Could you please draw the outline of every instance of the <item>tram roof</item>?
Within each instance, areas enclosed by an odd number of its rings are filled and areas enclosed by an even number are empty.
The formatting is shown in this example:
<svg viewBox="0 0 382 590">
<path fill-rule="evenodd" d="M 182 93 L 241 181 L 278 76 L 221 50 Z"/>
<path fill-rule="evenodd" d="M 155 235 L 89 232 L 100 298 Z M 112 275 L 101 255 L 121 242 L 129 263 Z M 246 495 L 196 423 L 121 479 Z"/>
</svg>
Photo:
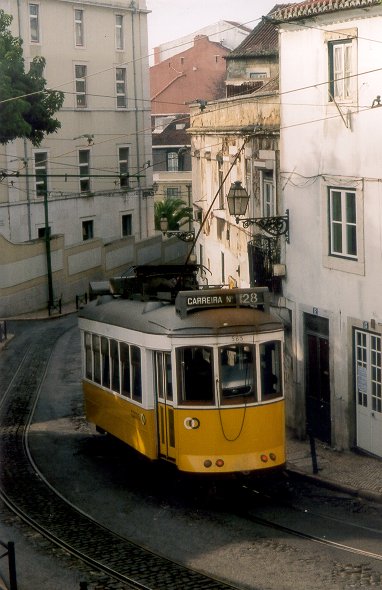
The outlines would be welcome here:
<svg viewBox="0 0 382 590">
<path fill-rule="evenodd" d="M 183 318 L 177 313 L 173 304 L 156 301 L 147 301 L 129 300 L 120 298 L 112 299 L 106 296 L 85 306 L 79 313 L 79 317 L 144 333 L 177 337 L 197 335 L 206 335 L 240 333 L 264 333 L 283 330 L 283 323 L 267 312 L 251 307 L 229 307 L 211 308 L 193 311 Z"/>
</svg>

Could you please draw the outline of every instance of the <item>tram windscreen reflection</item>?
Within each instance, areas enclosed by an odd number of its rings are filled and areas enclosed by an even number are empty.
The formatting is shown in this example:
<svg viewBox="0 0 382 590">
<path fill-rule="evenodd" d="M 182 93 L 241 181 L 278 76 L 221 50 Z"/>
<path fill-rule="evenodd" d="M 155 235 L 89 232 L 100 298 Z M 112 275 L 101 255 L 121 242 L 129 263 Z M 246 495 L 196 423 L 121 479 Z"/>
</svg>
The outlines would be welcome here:
<svg viewBox="0 0 382 590">
<path fill-rule="evenodd" d="M 256 401 L 256 375 L 255 350 L 253 346 L 248 344 L 238 344 L 236 345 L 231 345 L 220 348 L 220 387 L 222 402 L 239 403 L 243 401 Z"/>
</svg>

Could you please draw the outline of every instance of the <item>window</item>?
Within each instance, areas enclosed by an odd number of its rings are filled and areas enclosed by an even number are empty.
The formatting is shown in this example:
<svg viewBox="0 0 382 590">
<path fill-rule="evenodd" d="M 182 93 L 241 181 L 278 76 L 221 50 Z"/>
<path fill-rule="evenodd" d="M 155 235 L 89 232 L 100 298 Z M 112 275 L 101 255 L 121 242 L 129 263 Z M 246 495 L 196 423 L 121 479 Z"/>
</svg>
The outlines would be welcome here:
<svg viewBox="0 0 382 590">
<path fill-rule="evenodd" d="M 80 187 L 80 193 L 89 192 L 91 187 L 90 182 L 90 150 L 86 149 L 82 150 L 79 150 L 79 165 Z"/>
<path fill-rule="evenodd" d="M 93 238 L 94 236 L 94 221 L 92 220 L 86 220 L 82 222 L 82 229 L 83 241 L 89 240 Z"/>
<path fill-rule="evenodd" d="M 86 87 L 87 65 L 75 65 L 75 82 L 76 100 L 76 104 L 77 108 L 83 108 L 87 106 Z"/>
<path fill-rule="evenodd" d="M 234 404 L 235 403 L 254 402 L 257 400 L 256 385 L 256 359 L 254 346 L 247 344 L 238 344 L 225 346 L 219 349 L 219 365 L 220 373 L 219 377 L 220 395 L 222 403 Z"/>
<path fill-rule="evenodd" d="M 121 15 L 116 15 L 115 18 L 115 39 L 116 49 L 119 50 L 123 50 L 124 48 L 124 44 L 123 23 L 123 16 Z"/>
<path fill-rule="evenodd" d="M 39 5 L 34 3 L 29 3 L 29 12 L 30 34 L 30 43 L 40 43 L 40 36 L 39 13 Z"/>
<path fill-rule="evenodd" d="M 167 152 L 167 171 L 172 172 L 177 172 L 179 169 L 178 152 L 176 151 L 170 151 L 172 152 Z"/>
<path fill-rule="evenodd" d="M 119 355 L 119 349 L 118 342 L 114 340 L 110 340 L 110 363 L 111 385 L 111 389 L 116 392 L 120 393 L 120 378 Z"/>
<path fill-rule="evenodd" d="M 357 330 L 355 332 L 355 347 L 356 381 L 357 403 L 358 407 L 369 408 L 372 412 L 382 413 L 382 353 L 381 336 Z"/>
<path fill-rule="evenodd" d="M 331 256 L 338 256 L 357 259 L 357 230 L 356 207 L 356 194 L 354 190 L 329 188 L 329 238 L 330 244 L 329 251 Z"/>
<path fill-rule="evenodd" d="M 329 54 L 329 98 L 331 101 L 336 100 L 352 100 L 354 91 L 353 74 L 353 57 L 354 49 L 352 40 L 329 42 L 328 46 Z"/>
<path fill-rule="evenodd" d="M 262 401 L 270 400 L 282 396 L 282 385 L 281 362 L 281 343 L 278 341 L 271 341 L 260 345 L 260 367 L 261 377 Z"/>
<path fill-rule="evenodd" d="M 130 214 L 125 214 L 123 215 L 122 216 L 122 235 L 123 237 L 132 235 L 132 215 Z"/>
<path fill-rule="evenodd" d="M 40 197 L 47 195 L 47 159 L 48 155 L 47 152 L 35 152 L 34 157 L 35 181 L 35 186 L 36 196 Z"/>
<path fill-rule="evenodd" d="M 121 366 L 121 373 L 122 395 L 133 399 L 140 402 L 142 401 L 141 365 L 141 352 L 139 348 L 135 346 L 122 343 L 120 344 Z"/>
<path fill-rule="evenodd" d="M 173 401 L 172 367 L 171 369 L 171 354 L 167 352 L 155 352 L 155 382 L 156 392 L 159 399 Z"/>
<path fill-rule="evenodd" d="M 43 227 L 39 227 L 37 231 L 38 231 L 38 238 L 41 239 L 45 239 L 46 235 L 46 230 L 45 226 L 41 226 Z M 51 234 L 51 229 L 49 225 L 48 230 L 50 236 Z"/>
<path fill-rule="evenodd" d="M 273 171 L 265 171 L 261 174 L 263 175 L 262 190 L 262 199 L 263 217 L 271 217 L 276 215 L 276 210 L 275 195 L 273 175 Z"/>
<path fill-rule="evenodd" d="M 178 187 L 167 187 L 166 192 L 167 199 L 168 198 L 177 198 L 180 196 Z"/>
<path fill-rule="evenodd" d="M 197 402 L 198 403 L 214 403 L 213 360 L 213 349 L 209 347 L 195 347 L 178 348 L 176 353 L 178 377 L 178 387 L 179 403 Z"/>
<path fill-rule="evenodd" d="M 84 45 L 84 12 L 83 10 L 75 9 L 74 12 L 75 39 L 75 46 L 78 47 L 83 47 Z"/>
<path fill-rule="evenodd" d="M 116 68 L 116 90 L 117 104 L 117 108 L 126 108 L 126 68 Z"/>
<path fill-rule="evenodd" d="M 119 164 L 120 186 L 122 188 L 129 188 L 129 147 L 120 147 L 118 151 Z"/>
</svg>

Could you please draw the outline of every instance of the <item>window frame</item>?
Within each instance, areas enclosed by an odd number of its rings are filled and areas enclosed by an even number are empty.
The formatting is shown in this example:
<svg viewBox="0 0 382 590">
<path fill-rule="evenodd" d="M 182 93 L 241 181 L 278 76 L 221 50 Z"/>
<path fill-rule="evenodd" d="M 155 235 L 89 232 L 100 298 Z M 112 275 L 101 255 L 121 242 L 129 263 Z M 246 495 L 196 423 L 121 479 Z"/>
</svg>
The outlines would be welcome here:
<svg viewBox="0 0 382 590">
<path fill-rule="evenodd" d="M 178 172 L 180 171 L 179 158 L 178 151 L 174 150 L 168 150 L 166 153 L 166 168 L 168 172 Z"/>
<path fill-rule="evenodd" d="M 84 15 L 84 10 L 79 8 L 74 8 L 74 43 L 76 48 L 81 48 L 85 47 L 85 38 Z M 79 20 L 77 17 L 77 13 L 81 13 L 81 17 Z"/>
<path fill-rule="evenodd" d="M 34 185 L 34 189 L 36 198 L 45 196 L 46 193 L 47 195 L 49 190 L 48 183 L 48 152 L 45 150 L 35 150 L 33 153 L 33 163 L 35 176 Z M 43 162 L 44 166 L 36 162 L 36 156 L 39 156 L 44 154 L 45 158 Z M 42 193 L 39 191 L 39 187 L 42 185 L 46 186 Z M 46 172 L 43 174 L 39 174 L 38 171 L 43 170 Z M 38 180 L 42 178 L 44 180 Z"/>
<path fill-rule="evenodd" d="M 124 42 L 124 16 L 121 14 L 115 14 L 115 49 L 118 51 L 123 51 L 125 43 Z M 118 19 L 120 19 L 120 23 L 118 23 Z"/>
<path fill-rule="evenodd" d="M 327 45 L 328 73 L 328 101 L 330 104 L 337 103 L 355 103 L 357 99 L 357 29 L 351 29 L 342 31 L 330 32 L 325 33 Z M 336 66 L 336 56 L 341 50 L 340 63 Z M 346 63 L 346 49 L 350 47 L 350 56 L 348 56 L 348 63 Z"/>
<path fill-rule="evenodd" d="M 91 150 L 87 148 L 85 149 L 79 149 L 78 152 L 79 181 L 79 190 L 80 194 L 86 194 L 91 192 L 91 180 L 90 176 L 91 164 Z M 81 162 L 81 154 L 85 154 L 86 153 L 88 157 L 86 162 Z M 87 183 L 87 186 L 83 185 L 83 181 Z M 86 174 L 84 174 L 84 168 L 86 168 Z"/>
<path fill-rule="evenodd" d="M 74 71 L 75 95 L 76 105 L 75 105 L 77 109 L 85 109 L 88 107 L 87 92 L 87 64 L 76 63 L 74 66 Z M 78 68 L 83 68 L 84 70 L 83 75 L 78 75 Z M 80 89 L 83 84 L 83 90 Z M 83 96 L 83 104 L 82 102 L 82 98 Z"/>
<path fill-rule="evenodd" d="M 129 166 L 130 146 L 118 146 L 118 162 L 119 178 L 120 188 L 130 188 L 129 175 Z M 122 150 L 126 150 L 127 157 L 121 157 L 125 154 L 121 154 Z"/>
<path fill-rule="evenodd" d="M 346 181 L 347 186 L 336 187 L 332 184 L 325 182 L 321 183 L 321 213 L 322 261 L 323 267 L 333 270 L 341 271 L 363 276 L 365 275 L 365 257 L 364 234 L 364 195 L 363 184 L 359 178 L 349 177 Z M 352 190 L 356 192 L 356 215 L 357 223 L 356 227 L 357 245 L 357 258 L 350 258 L 339 256 L 330 255 L 330 228 L 329 205 L 329 188 L 338 188 Z"/>
<path fill-rule="evenodd" d="M 133 218 L 132 213 L 123 213 L 121 216 L 121 233 L 122 237 L 126 237 L 131 236 L 133 235 L 132 228 L 133 223 L 131 222 L 133 221 L 132 216 Z M 126 226 L 125 221 L 129 220 L 128 224 L 129 228 L 124 227 Z"/>
<path fill-rule="evenodd" d="M 116 101 L 116 107 L 118 110 L 127 109 L 127 67 L 122 67 L 116 66 L 115 71 L 115 79 Z M 123 74 L 122 78 L 118 78 L 118 73 L 122 72 Z M 124 104 L 118 104 L 122 100 Z"/>
<path fill-rule="evenodd" d="M 261 171 L 261 182 L 262 204 L 262 215 L 265 217 L 272 217 L 277 215 L 276 190 L 275 191 L 274 171 L 272 170 Z"/>
<path fill-rule="evenodd" d="M 83 219 L 82 222 L 82 241 L 87 241 L 93 239 L 94 239 L 94 219 Z M 87 231 L 84 230 L 88 227 Z M 91 231 L 88 230 L 91 228 Z"/>
<path fill-rule="evenodd" d="M 329 255 L 353 260 L 358 261 L 357 233 L 357 213 L 356 190 L 336 187 L 329 187 L 328 192 L 328 212 L 329 234 Z M 355 253 L 351 253 L 351 237 L 349 234 L 350 230 L 354 233 L 355 247 Z M 338 202 L 335 206 L 334 199 L 335 193 L 340 195 L 339 208 L 340 210 L 338 214 Z M 348 196 L 352 196 L 353 203 L 351 212 L 349 212 L 348 202 Z M 335 247 L 335 241 L 341 240 L 340 248 Z M 354 222 L 351 218 L 352 213 L 354 216 Z M 340 213 L 340 218 L 337 217 Z"/>
<path fill-rule="evenodd" d="M 40 44 L 41 40 L 40 16 L 40 4 L 35 2 L 29 2 L 28 5 L 29 29 L 29 42 L 33 44 Z M 36 25 L 36 39 L 33 38 L 34 27 L 32 27 L 32 21 L 35 21 Z M 37 14 L 32 14 L 31 11 L 32 6 L 37 9 Z"/>
</svg>

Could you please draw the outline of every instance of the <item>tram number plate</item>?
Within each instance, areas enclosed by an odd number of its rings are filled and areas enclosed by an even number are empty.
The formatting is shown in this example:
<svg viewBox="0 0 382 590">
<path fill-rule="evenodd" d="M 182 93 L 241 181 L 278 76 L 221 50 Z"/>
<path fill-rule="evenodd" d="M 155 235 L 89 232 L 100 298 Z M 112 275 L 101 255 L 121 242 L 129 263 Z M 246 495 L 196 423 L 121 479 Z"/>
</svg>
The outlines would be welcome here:
<svg viewBox="0 0 382 590">
<path fill-rule="evenodd" d="M 185 291 L 178 294 L 175 302 L 177 311 L 181 316 L 185 316 L 189 310 L 200 308 L 214 308 L 236 306 L 256 307 L 260 305 L 264 305 L 267 301 L 268 295 L 268 289 L 263 287 L 258 288 L 246 289 L 217 289 L 193 291 Z"/>
</svg>

